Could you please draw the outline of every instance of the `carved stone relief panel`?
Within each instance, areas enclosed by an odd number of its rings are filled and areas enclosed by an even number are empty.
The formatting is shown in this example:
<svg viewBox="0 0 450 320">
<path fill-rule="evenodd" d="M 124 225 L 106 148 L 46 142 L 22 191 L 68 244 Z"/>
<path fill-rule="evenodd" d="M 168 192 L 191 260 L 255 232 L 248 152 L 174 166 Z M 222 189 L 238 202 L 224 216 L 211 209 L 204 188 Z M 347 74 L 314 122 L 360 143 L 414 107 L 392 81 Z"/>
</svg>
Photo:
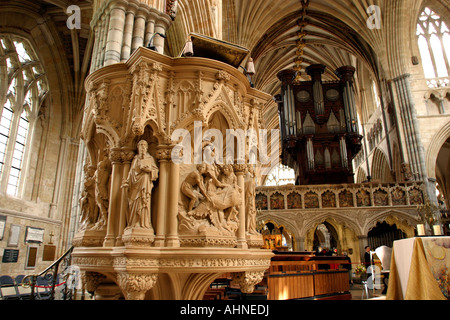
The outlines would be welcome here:
<svg viewBox="0 0 450 320">
<path fill-rule="evenodd" d="M 339 193 L 339 206 L 342 207 L 354 207 L 353 196 L 353 195 L 350 191 L 346 190 L 345 190 Z"/>
<path fill-rule="evenodd" d="M 388 194 L 385 190 L 378 189 L 373 193 L 374 197 L 374 205 L 377 206 L 387 206 L 389 205 Z"/>
<path fill-rule="evenodd" d="M 336 198 L 334 193 L 330 191 L 327 191 L 322 194 L 322 207 L 325 208 L 331 208 L 336 207 Z"/>
<path fill-rule="evenodd" d="M 302 207 L 302 201 L 301 196 L 300 194 L 296 192 L 291 192 L 287 197 L 287 201 L 288 209 L 301 209 Z"/>
<path fill-rule="evenodd" d="M 311 191 L 309 191 L 304 195 L 305 203 L 305 209 L 319 208 L 319 199 L 317 194 Z"/>
<path fill-rule="evenodd" d="M 364 189 L 358 191 L 356 195 L 357 201 L 357 205 L 358 207 L 371 206 L 371 203 L 370 192 Z"/>
<path fill-rule="evenodd" d="M 285 209 L 284 199 L 284 195 L 278 192 L 276 192 L 270 196 L 270 206 L 272 210 L 280 210 Z"/>
<path fill-rule="evenodd" d="M 268 210 L 268 204 L 267 195 L 266 195 L 262 193 L 258 193 L 256 196 L 256 208 L 259 210 Z"/>
</svg>

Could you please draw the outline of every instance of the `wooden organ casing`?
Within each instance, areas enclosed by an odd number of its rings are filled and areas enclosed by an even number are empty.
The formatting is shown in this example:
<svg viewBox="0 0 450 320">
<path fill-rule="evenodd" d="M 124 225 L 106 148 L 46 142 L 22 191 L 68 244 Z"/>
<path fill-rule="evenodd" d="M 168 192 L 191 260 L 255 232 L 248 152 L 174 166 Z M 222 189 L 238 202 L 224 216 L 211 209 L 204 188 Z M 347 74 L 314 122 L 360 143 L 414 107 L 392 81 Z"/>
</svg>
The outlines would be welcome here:
<svg viewBox="0 0 450 320">
<path fill-rule="evenodd" d="M 306 70 L 312 81 L 294 82 L 296 74 L 295 70 L 284 70 L 278 73 L 278 77 L 282 84 L 281 93 L 274 98 L 278 104 L 282 145 L 282 163 L 296 170 L 296 185 L 354 183 L 352 161 L 360 150 L 362 137 L 358 131 L 358 121 L 353 86 L 354 66 L 345 66 L 337 69 L 335 73 L 340 77 L 339 81 L 322 82 L 322 75 L 326 69 L 324 65 L 317 64 L 309 66 Z"/>
</svg>

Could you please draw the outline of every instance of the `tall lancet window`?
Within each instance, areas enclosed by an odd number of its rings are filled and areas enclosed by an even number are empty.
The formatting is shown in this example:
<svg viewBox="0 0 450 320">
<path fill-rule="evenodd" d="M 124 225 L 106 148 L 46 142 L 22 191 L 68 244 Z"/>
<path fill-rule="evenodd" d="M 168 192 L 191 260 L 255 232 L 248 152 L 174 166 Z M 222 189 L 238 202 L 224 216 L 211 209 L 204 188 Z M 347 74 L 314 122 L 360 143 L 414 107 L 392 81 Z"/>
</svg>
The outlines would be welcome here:
<svg viewBox="0 0 450 320">
<path fill-rule="evenodd" d="M 418 43 L 422 59 L 425 76 L 427 78 L 428 86 L 431 88 L 436 88 L 448 86 L 450 85 L 449 75 L 450 65 L 450 32 L 448 26 L 444 21 L 441 16 L 437 14 L 429 8 L 426 7 L 420 16 L 417 25 L 417 31 Z"/>
<path fill-rule="evenodd" d="M 39 109 L 48 90 L 46 77 L 42 65 L 30 44 L 27 40 L 11 35 L 0 34 L 0 193 L 7 194 L 11 196 L 20 196 L 25 179 L 24 171 L 30 158 L 29 147 L 35 122 L 38 116 Z"/>
</svg>

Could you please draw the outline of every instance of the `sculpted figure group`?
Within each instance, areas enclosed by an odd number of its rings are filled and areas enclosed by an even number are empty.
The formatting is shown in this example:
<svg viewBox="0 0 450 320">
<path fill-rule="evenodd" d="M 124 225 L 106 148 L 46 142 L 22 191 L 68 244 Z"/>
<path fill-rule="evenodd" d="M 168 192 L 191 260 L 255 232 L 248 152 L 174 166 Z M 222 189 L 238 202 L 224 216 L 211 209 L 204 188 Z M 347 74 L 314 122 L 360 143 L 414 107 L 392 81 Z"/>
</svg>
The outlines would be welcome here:
<svg viewBox="0 0 450 320">
<path fill-rule="evenodd" d="M 231 164 L 221 165 L 214 163 L 203 163 L 196 166 L 182 181 L 180 188 L 180 208 L 178 217 L 180 234 L 193 235 L 203 234 L 225 236 L 235 236 L 240 222 L 245 224 L 247 234 L 258 234 L 256 229 L 255 186 L 255 176 L 252 165 L 248 167 L 243 186 L 244 190 L 239 186 L 237 177 Z M 151 222 L 151 199 L 154 182 L 158 179 L 159 171 L 156 161 L 148 152 L 148 143 L 142 139 L 137 146 L 137 153 L 133 159 L 127 176 L 122 182 L 121 187 L 128 200 L 128 209 L 126 213 L 126 229 L 142 229 L 153 230 Z M 85 166 L 85 174 L 84 189 L 80 203 L 82 212 L 80 230 L 94 230 L 101 231 L 106 229 L 108 219 L 110 184 L 112 166 L 108 156 L 108 150 L 104 150 L 104 155 L 96 166 Z M 245 221 L 238 221 L 238 214 L 242 205 L 245 209 Z"/>
<path fill-rule="evenodd" d="M 127 194 L 128 204 L 127 217 L 127 228 L 148 229 L 153 230 L 151 223 L 151 197 L 153 186 L 153 182 L 158 179 L 159 170 L 155 160 L 148 152 L 148 144 L 145 140 L 141 140 L 137 147 L 138 151 L 133 160 L 127 177 L 122 183 L 122 188 Z M 112 168 L 108 155 L 108 150 L 105 150 L 103 159 L 98 162 L 97 167 L 89 166 L 85 166 L 85 174 L 84 189 L 80 200 L 81 212 L 80 230 L 105 230 L 108 218 L 110 182 Z"/>
<path fill-rule="evenodd" d="M 234 172 L 233 166 L 229 164 L 223 165 L 202 163 L 196 166 L 196 170 L 192 171 L 186 176 L 181 185 L 181 191 L 187 201 L 181 203 L 179 216 L 180 226 L 180 232 L 193 235 L 205 233 L 211 235 L 234 236 L 239 226 L 238 213 L 241 206 L 245 206 L 246 218 L 242 223 L 245 223 L 247 234 L 257 234 L 256 227 L 255 188 L 255 178 L 253 169 L 250 165 L 245 181 L 244 190 L 238 185 L 237 178 Z M 242 191 L 244 191 L 245 201 L 242 196 Z"/>
<path fill-rule="evenodd" d="M 84 169 L 85 173 L 84 189 L 82 193 L 82 198 L 80 199 L 81 213 L 80 230 L 102 230 L 106 227 L 109 203 L 109 182 L 112 169 L 107 150 L 107 148 L 104 153 L 104 157 L 99 161 L 96 167 L 94 166 L 85 165 Z M 99 160 L 101 155 L 99 151 Z"/>
</svg>

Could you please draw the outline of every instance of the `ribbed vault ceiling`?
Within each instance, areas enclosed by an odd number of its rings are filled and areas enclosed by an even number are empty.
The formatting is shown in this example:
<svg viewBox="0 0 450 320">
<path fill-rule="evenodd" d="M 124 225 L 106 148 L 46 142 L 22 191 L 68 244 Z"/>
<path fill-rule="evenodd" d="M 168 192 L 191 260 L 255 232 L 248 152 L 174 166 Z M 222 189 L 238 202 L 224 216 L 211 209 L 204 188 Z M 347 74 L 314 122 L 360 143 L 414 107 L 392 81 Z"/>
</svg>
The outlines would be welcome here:
<svg viewBox="0 0 450 320">
<path fill-rule="evenodd" d="M 363 66 L 373 73 L 378 74 L 378 62 L 373 48 L 382 48 L 383 30 L 369 29 L 366 23 L 369 16 L 366 10 L 372 4 L 378 5 L 383 11 L 386 1 L 376 0 L 369 4 L 364 0 L 309 0 L 308 5 L 303 5 L 307 0 L 222 0 L 222 15 L 223 23 L 221 33 L 223 40 L 248 48 L 255 62 L 257 73 L 252 77 L 256 88 L 273 95 L 280 91 L 280 83 L 276 75 L 281 70 L 296 67 L 296 59 L 301 58 L 301 80 L 310 80 L 304 71 L 308 65 L 320 63 L 327 67 L 323 80 L 336 80 L 335 70 L 344 65 Z M 178 42 L 190 32 L 202 33 L 217 38 L 217 31 L 212 20 L 205 17 L 204 13 L 219 4 L 213 0 L 205 1 L 180 0 L 179 11 L 174 27 Z M 264 112 L 267 126 L 275 128 L 278 124 L 278 115 L 275 103 L 268 105 Z M 301 31 L 304 44 L 303 52 L 299 56 L 298 47 L 299 36 Z"/>
</svg>

